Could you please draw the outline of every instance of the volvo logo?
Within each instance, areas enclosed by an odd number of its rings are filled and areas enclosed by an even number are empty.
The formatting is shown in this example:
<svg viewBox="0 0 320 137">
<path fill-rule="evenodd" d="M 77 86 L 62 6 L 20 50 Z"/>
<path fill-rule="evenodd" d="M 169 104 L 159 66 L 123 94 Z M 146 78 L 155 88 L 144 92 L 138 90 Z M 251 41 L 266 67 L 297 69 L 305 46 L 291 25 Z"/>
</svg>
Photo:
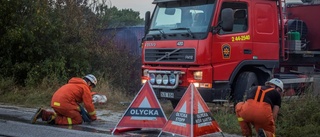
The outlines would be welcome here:
<svg viewBox="0 0 320 137">
<path fill-rule="evenodd" d="M 169 52 L 165 52 L 165 57 L 168 58 L 169 58 L 170 54 Z"/>
<path fill-rule="evenodd" d="M 156 43 L 146 43 L 145 46 L 150 47 L 152 46 L 153 47 L 157 46 L 156 45 Z"/>
<path fill-rule="evenodd" d="M 184 42 L 183 41 L 179 41 L 178 43 L 177 41 L 177 46 L 183 46 L 184 44 Z"/>
</svg>

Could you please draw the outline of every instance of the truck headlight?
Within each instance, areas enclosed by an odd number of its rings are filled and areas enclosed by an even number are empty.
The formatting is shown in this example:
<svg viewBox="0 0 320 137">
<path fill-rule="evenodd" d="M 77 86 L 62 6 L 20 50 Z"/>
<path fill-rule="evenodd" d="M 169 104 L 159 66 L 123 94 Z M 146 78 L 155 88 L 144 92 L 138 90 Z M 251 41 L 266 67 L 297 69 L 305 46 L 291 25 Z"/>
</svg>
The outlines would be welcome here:
<svg viewBox="0 0 320 137">
<path fill-rule="evenodd" d="M 161 84 L 162 82 L 162 77 L 159 73 L 156 77 L 156 82 L 157 84 Z"/>
<path fill-rule="evenodd" d="M 172 74 L 169 76 L 169 80 L 170 84 L 174 85 L 176 81 L 176 78 L 174 74 Z"/>
<path fill-rule="evenodd" d="M 202 80 L 202 73 L 203 75 L 202 71 L 197 71 L 193 72 L 194 79 L 197 80 Z"/>
<path fill-rule="evenodd" d="M 149 74 L 150 79 L 150 83 L 153 84 L 155 83 L 155 74 Z"/>
<path fill-rule="evenodd" d="M 163 84 L 167 85 L 169 82 L 169 80 L 168 75 L 163 75 Z"/>
</svg>

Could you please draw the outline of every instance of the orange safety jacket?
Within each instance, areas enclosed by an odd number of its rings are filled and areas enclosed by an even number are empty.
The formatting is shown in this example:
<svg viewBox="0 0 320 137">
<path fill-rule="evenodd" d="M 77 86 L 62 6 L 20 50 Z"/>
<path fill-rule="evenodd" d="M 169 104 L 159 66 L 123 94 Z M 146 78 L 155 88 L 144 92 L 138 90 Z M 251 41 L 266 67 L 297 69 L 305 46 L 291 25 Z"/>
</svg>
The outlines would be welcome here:
<svg viewBox="0 0 320 137">
<path fill-rule="evenodd" d="M 56 108 L 61 108 L 65 109 L 78 110 L 80 113 L 79 103 L 83 103 L 87 111 L 91 117 L 92 118 L 96 118 L 96 112 L 94 106 L 92 102 L 92 97 L 91 93 L 90 88 L 87 84 L 82 78 L 78 78 L 74 77 L 69 80 L 68 83 L 64 85 L 55 92 L 52 98 L 51 103 L 51 107 Z"/>
</svg>

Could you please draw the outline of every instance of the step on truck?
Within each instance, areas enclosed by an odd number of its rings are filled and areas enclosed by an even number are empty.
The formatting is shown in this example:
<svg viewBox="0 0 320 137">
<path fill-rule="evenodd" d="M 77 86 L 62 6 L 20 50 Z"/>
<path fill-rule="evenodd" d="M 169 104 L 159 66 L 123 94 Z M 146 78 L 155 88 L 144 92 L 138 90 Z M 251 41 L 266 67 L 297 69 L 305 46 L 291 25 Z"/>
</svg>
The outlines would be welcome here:
<svg viewBox="0 0 320 137">
<path fill-rule="evenodd" d="M 175 107 L 191 82 L 195 85 L 206 102 L 226 102 L 231 101 L 236 103 L 243 100 L 246 92 L 251 86 L 262 85 L 268 80 L 272 78 L 278 78 L 283 80 L 286 89 L 291 91 L 292 95 L 297 94 L 296 89 L 301 88 L 301 84 L 309 83 L 313 81 L 313 77 L 319 71 L 320 53 L 320 28 L 318 15 L 320 8 L 320 0 L 307 0 L 291 2 L 280 0 L 154 0 L 155 7 L 153 12 L 146 12 L 145 17 L 145 35 L 142 41 L 142 74 L 141 78 L 143 83 L 149 81 L 153 88 L 156 95 L 159 99 L 167 99 L 171 101 L 173 107 Z"/>
</svg>

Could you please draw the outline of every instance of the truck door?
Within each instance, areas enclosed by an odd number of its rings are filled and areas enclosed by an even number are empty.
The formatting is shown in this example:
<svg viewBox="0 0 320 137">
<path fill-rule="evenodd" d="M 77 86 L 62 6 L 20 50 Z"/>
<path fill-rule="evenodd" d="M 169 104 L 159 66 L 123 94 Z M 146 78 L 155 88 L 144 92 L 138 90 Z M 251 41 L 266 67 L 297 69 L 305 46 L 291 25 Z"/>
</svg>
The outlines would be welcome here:
<svg viewBox="0 0 320 137">
<path fill-rule="evenodd" d="M 252 4 L 252 22 L 251 26 L 253 26 L 252 32 L 253 38 L 252 36 L 252 41 L 254 50 L 253 55 L 259 60 L 261 60 L 278 61 L 279 57 L 279 26 L 278 9 L 275 1 L 253 1 Z"/>
<path fill-rule="evenodd" d="M 234 15 L 234 21 L 233 30 L 227 32 L 220 29 L 213 37 L 213 44 L 212 53 L 214 72 L 214 80 L 228 80 L 235 68 L 241 61 L 248 60 L 252 60 L 252 45 L 250 31 L 251 31 L 249 19 L 248 3 L 236 1 L 228 2 L 223 2 L 220 7 L 220 12 L 219 10 L 217 14 L 218 18 L 216 19 L 217 27 L 219 22 L 221 22 L 221 13 L 222 9 L 229 8 L 233 9 Z"/>
</svg>

